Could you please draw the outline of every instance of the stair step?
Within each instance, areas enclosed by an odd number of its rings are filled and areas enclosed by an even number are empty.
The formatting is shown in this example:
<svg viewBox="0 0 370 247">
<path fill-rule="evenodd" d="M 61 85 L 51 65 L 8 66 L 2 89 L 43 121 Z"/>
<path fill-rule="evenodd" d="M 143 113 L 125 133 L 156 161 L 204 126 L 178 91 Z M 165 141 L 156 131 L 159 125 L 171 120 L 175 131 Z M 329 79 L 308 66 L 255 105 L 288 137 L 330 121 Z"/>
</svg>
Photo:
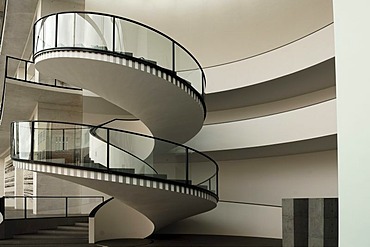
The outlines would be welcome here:
<svg viewBox="0 0 370 247">
<path fill-rule="evenodd" d="M 110 170 L 115 171 L 126 173 L 133 174 L 135 174 L 135 169 L 129 168 L 110 168 Z"/>
<path fill-rule="evenodd" d="M 197 187 L 208 190 L 208 186 L 206 185 L 197 185 Z"/>
<path fill-rule="evenodd" d="M 103 164 L 91 162 L 84 162 L 82 165 L 82 166 L 91 168 L 106 169 L 107 169 L 107 167 L 102 165 Z"/>
<path fill-rule="evenodd" d="M 83 231 L 75 231 L 59 229 L 54 229 L 50 230 L 40 230 L 39 229 L 38 234 L 45 235 L 61 235 L 65 236 L 69 235 L 74 236 L 86 236 L 87 232 Z"/>
<path fill-rule="evenodd" d="M 58 226 L 57 229 L 61 230 L 65 230 L 74 231 L 88 232 L 88 228 L 83 226 Z"/>
<path fill-rule="evenodd" d="M 171 179 L 171 181 L 182 183 L 187 184 L 187 181 L 186 180 L 176 179 Z M 188 184 L 191 185 L 192 183 L 191 179 L 190 181 L 189 179 Z"/>
<path fill-rule="evenodd" d="M 137 174 L 140 175 L 148 177 L 151 177 L 163 179 L 167 179 L 167 175 L 165 174 Z"/>
<path fill-rule="evenodd" d="M 68 247 L 79 246 L 95 246 L 93 245 L 89 245 L 88 242 L 88 238 L 79 239 L 73 238 L 64 238 L 42 239 L 23 239 L 19 238 L 21 239 L 16 239 L 0 240 L 0 246 L 23 246 L 27 247 L 34 246 L 41 246 L 66 247 L 68 243 Z"/>
<path fill-rule="evenodd" d="M 21 235 L 16 235 L 15 234 L 14 239 L 73 239 L 88 239 L 88 234 L 84 234 L 83 236 L 78 235 L 76 236 L 70 234 L 68 235 L 50 234 L 19 234 Z"/>
<path fill-rule="evenodd" d="M 77 222 L 76 221 L 75 226 L 88 227 L 89 225 L 89 223 L 85 222 Z"/>
</svg>

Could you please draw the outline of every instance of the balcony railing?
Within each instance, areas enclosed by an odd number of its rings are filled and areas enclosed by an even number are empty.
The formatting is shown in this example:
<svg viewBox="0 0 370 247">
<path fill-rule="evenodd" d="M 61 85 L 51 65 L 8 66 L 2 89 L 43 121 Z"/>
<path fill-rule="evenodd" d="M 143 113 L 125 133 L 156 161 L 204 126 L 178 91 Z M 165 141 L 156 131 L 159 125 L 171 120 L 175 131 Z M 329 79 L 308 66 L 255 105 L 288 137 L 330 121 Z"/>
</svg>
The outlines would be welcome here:
<svg viewBox="0 0 370 247">
<path fill-rule="evenodd" d="M 6 56 L 5 74 L 5 78 L 28 83 L 46 86 L 50 86 L 60 88 L 75 90 L 82 90 L 82 89 L 65 83 L 56 79 L 49 77 L 38 72 L 33 61 L 30 61 L 22 59 L 9 56 Z"/>
<path fill-rule="evenodd" d="M 203 97 L 206 81 L 204 72 L 199 63 L 190 52 L 177 42 L 165 34 L 151 27 L 133 20 L 121 17 L 105 14 L 89 12 L 64 12 L 48 15 L 38 20 L 34 25 L 34 40 L 33 53 L 35 57 L 41 52 L 58 49 L 76 49 L 109 54 L 123 57 L 127 59 L 139 60 L 152 66 L 171 72 L 189 83 L 193 89 Z"/>
<path fill-rule="evenodd" d="M 129 175 L 133 177 L 137 177 L 185 185 L 218 194 L 218 167 L 216 162 L 205 154 L 186 146 L 147 135 L 117 129 L 70 123 L 38 121 L 26 121 L 24 122 L 13 122 L 11 132 L 11 155 L 14 160 L 35 163 L 44 163 L 59 166 L 73 167 L 81 169 Z"/>
<path fill-rule="evenodd" d="M 45 218 L 65 217 L 84 216 L 88 216 L 93 209 L 104 201 L 104 196 L 5 196 L 0 198 L 0 210 L 5 220 L 14 219 L 22 219 Z"/>
</svg>

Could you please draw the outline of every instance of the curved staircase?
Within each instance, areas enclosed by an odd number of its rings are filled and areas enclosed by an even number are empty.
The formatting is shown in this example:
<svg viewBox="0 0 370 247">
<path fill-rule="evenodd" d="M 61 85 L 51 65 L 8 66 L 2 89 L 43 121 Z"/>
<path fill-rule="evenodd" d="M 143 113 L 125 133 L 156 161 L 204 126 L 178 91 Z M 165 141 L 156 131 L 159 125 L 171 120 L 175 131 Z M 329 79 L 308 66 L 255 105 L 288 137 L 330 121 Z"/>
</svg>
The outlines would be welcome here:
<svg viewBox="0 0 370 247">
<path fill-rule="evenodd" d="M 66 12 L 46 16 L 37 21 L 34 28 L 34 56 L 35 66 L 41 73 L 69 84 L 89 90 L 129 112 L 143 122 L 153 135 L 146 135 L 118 129 L 74 123 L 43 121 L 16 122 L 12 124 L 12 146 L 11 155 L 17 168 L 43 173 L 77 183 L 103 192 L 115 198 L 99 208 L 89 223 L 89 242 L 93 243 L 100 240 L 118 238 L 144 238 L 163 227 L 178 220 L 213 209 L 218 203 L 218 166 L 210 157 L 182 144 L 194 136 L 202 126 L 206 112 L 204 101 L 205 76 L 197 60 L 182 46 L 166 35 L 146 25 L 124 18 L 103 14 L 84 12 Z"/>
</svg>

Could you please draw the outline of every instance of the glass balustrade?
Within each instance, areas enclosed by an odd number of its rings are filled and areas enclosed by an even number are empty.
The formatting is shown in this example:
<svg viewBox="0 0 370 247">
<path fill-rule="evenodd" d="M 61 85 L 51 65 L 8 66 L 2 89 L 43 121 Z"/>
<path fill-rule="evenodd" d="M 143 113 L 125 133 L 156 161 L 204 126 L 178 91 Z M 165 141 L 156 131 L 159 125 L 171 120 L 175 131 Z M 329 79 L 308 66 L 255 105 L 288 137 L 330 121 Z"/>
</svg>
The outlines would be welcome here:
<svg viewBox="0 0 370 247">
<path fill-rule="evenodd" d="M 170 180 L 176 183 L 181 183 L 201 188 L 217 194 L 218 166 L 211 158 L 195 150 L 183 145 L 146 135 L 110 128 L 59 122 L 30 121 L 26 122 L 12 122 L 12 147 L 11 151 L 13 159 L 31 162 L 44 162 L 57 165 L 77 166 L 80 168 L 130 174 L 134 176 L 144 176 L 156 179 Z"/>
<path fill-rule="evenodd" d="M 107 52 L 114 55 L 123 56 L 127 59 L 131 58 L 134 60 L 143 62 L 172 72 L 184 80 L 190 85 L 203 97 L 205 85 L 205 75 L 198 61 L 181 45 L 166 35 L 148 26 L 132 20 L 115 16 L 104 14 L 84 12 L 70 12 L 68 13 L 59 13 L 46 16 L 38 20 L 34 26 L 34 54 L 47 50 L 59 48 L 61 49 L 76 48 L 91 50 L 97 52 Z"/>
<path fill-rule="evenodd" d="M 76 90 L 81 90 L 80 88 L 73 86 L 45 75 L 41 73 L 36 69 L 35 64 L 31 61 L 29 61 L 22 59 L 9 56 L 6 56 L 6 66 L 5 64 L 6 69 L 5 74 L 6 79 L 10 79 L 25 82 L 47 86 L 50 86 L 62 88 Z"/>
<path fill-rule="evenodd" d="M 81 216 L 88 216 L 92 209 L 93 209 L 104 201 L 104 197 L 100 196 L 5 196 L 0 198 L 0 204 L 4 204 L 3 213 L 4 219 L 14 219 L 47 218 Z"/>
</svg>

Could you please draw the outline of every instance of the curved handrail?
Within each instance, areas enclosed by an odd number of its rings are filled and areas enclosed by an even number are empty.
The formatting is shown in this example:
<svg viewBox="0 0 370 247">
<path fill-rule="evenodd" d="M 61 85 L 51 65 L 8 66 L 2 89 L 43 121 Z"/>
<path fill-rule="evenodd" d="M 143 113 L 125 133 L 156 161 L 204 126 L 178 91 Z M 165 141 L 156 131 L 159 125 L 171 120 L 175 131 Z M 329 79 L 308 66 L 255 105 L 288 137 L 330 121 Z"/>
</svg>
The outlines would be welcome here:
<svg viewBox="0 0 370 247">
<path fill-rule="evenodd" d="M 158 172 L 147 162 L 136 155 L 125 150 L 117 145 L 110 143 L 109 144 L 109 145 L 114 147 L 119 150 L 129 155 L 139 161 L 143 163 L 148 167 L 156 174 L 158 174 Z M 96 132 L 99 127 L 94 127 L 90 129 L 90 134 L 97 138 L 101 141 L 107 143 L 108 143 L 108 141 L 102 137 L 97 134 Z"/>
<path fill-rule="evenodd" d="M 197 186 L 218 195 L 218 173 L 219 169 L 217 163 L 207 155 L 184 145 L 160 138 L 124 130 L 103 127 L 98 128 L 106 132 L 108 137 L 112 133 L 115 135 L 123 134 L 135 138 L 142 138 L 155 141 L 157 145 L 162 143 L 171 149 L 165 151 L 165 162 L 152 162 L 162 169 L 160 174 L 170 176 L 165 178 L 155 178 L 160 180 L 173 181 L 177 182 L 180 180 L 188 186 Z M 53 146 L 47 147 L 42 142 L 43 139 L 49 138 L 48 134 L 40 133 L 40 126 L 35 126 L 35 124 L 44 124 L 48 126 L 44 130 L 53 130 L 53 124 L 58 125 L 74 126 L 81 131 L 80 139 L 93 128 L 97 128 L 95 126 L 84 124 L 53 121 L 21 121 L 12 123 L 12 136 L 11 155 L 14 160 L 19 160 L 28 162 L 53 163 L 72 166 L 79 165 L 79 167 L 84 168 L 84 163 L 60 163 L 60 160 L 56 160 L 37 157 L 43 152 L 53 152 Z M 109 172 L 115 171 L 110 166 L 110 158 L 109 147 L 113 145 L 108 139 L 106 143 L 107 157 L 106 167 L 102 166 L 95 169 L 100 170 L 105 170 Z M 196 172 L 197 168 L 202 168 L 202 165 L 209 165 L 208 171 L 202 171 L 206 174 L 193 174 L 192 172 Z M 80 152 L 86 147 L 81 144 L 73 146 L 70 150 Z M 200 157 L 201 161 L 197 160 L 193 163 L 191 158 L 194 153 L 196 157 Z M 133 174 L 136 176 L 144 176 L 151 177 L 151 174 Z M 166 158 L 172 158 L 176 161 L 173 163 L 168 163 Z M 64 134 L 62 126 L 56 126 L 60 132 Z M 181 155 L 186 159 L 179 163 L 178 160 Z M 192 183 L 192 179 L 197 179 L 201 181 Z M 180 152 L 170 152 L 180 148 Z M 176 168 L 178 173 L 172 174 Z M 72 128 L 65 128 L 70 132 Z M 163 153 L 155 153 L 155 155 L 159 155 Z M 82 133 L 82 129 L 87 131 Z M 53 137 L 58 137 L 55 133 Z M 95 168 L 93 167 L 87 166 L 87 168 Z M 209 186 L 204 186 L 206 182 Z M 162 168 L 165 166 L 168 170 Z M 131 167 L 123 167 L 126 168 L 133 168 Z"/>
<path fill-rule="evenodd" d="M 200 93 L 202 98 L 204 98 L 206 82 L 205 74 L 202 67 L 195 57 L 182 45 L 164 33 L 152 27 L 134 20 L 109 14 L 84 11 L 69 11 L 65 12 L 60 12 L 47 15 L 41 18 L 34 23 L 33 41 L 34 40 L 33 50 L 34 58 L 38 55 L 39 52 L 51 49 L 60 48 L 65 48 L 67 47 L 58 45 L 58 35 L 60 35 L 57 28 L 60 28 L 59 19 L 60 17 L 72 14 L 83 15 L 92 15 L 107 18 L 111 18 L 112 25 L 109 26 L 112 36 L 105 37 L 105 35 L 102 30 L 96 29 L 97 27 L 96 23 L 90 19 L 86 22 L 93 28 L 96 33 L 105 44 L 107 44 L 106 37 L 110 41 L 111 49 L 106 46 L 102 47 L 97 47 L 92 50 L 101 51 L 99 52 L 106 51 L 111 52 L 121 55 L 127 51 L 116 51 L 116 37 L 121 37 L 116 34 L 117 25 L 117 21 L 122 21 L 143 29 L 151 31 L 155 33 L 165 41 L 170 43 L 172 47 L 168 47 L 171 51 L 172 64 L 165 69 L 170 70 L 175 73 L 182 73 L 187 72 L 187 69 L 176 68 L 177 58 L 181 59 L 181 54 L 176 54 L 177 48 L 189 57 L 194 66 L 199 67 L 195 70 L 200 70 L 200 77 L 201 87 L 199 90 L 191 85 L 191 88 Z M 37 50 L 37 48 L 41 32 L 48 18 L 51 18 L 51 24 L 49 32 L 53 32 L 52 44 L 48 47 Z M 152 60 L 143 59 L 151 64 Z M 39 23 L 41 23 L 39 29 L 37 30 Z M 142 58 L 142 56 L 136 56 L 136 58 Z M 182 78 L 180 74 L 176 76 Z M 75 48 L 80 46 L 71 46 Z M 52 18 L 56 18 L 54 22 Z M 183 78 L 186 81 L 188 79 Z M 76 34 L 73 39 L 77 36 Z"/>
<path fill-rule="evenodd" d="M 113 122 L 116 121 L 139 121 L 139 119 L 127 119 L 115 118 L 108 121 L 102 123 L 90 129 L 90 134 L 94 136 L 100 140 L 107 143 L 107 140 L 97 134 L 97 130 L 103 126 Z M 158 174 L 158 173 L 149 163 L 135 155 L 123 149 L 117 145 L 110 143 L 110 145 L 114 146 L 114 147 L 123 152 L 126 153 L 131 156 L 143 163 L 148 167 L 156 174 Z"/>
</svg>

